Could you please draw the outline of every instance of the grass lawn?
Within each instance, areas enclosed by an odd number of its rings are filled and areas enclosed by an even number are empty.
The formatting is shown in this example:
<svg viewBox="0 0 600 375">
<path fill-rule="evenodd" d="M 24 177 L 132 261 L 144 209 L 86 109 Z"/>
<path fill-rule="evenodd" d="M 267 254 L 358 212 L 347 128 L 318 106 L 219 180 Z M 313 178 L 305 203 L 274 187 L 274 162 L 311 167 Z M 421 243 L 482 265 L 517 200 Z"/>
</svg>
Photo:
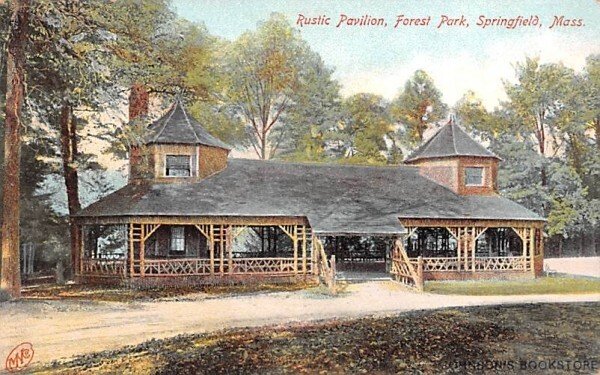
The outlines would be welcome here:
<svg viewBox="0 0 600 375">
<path fill-rule="evenodd" d="M 514 280 L 492 280 L 470 281 L 430 281 L 426 282 L 424 287 L 426 292 L 449 295 L 451 294 L 462 295 L 514 295 L 537 294 L 570 294 L 593 293 L 600 293 L 600 279 L 596 278 L 575 277 L 563 276 L 546 276 L 534 279 Z"/>
<path fill-rule="evenodd" d="M 78 357 L 68 362 L 53 364 L 45 368 L 31 369 L 40 373 L 75 374 L 141 373 L 146 374 L 281 374 L 285 373 L 330 374 L 362 373 L 371 374 L 405 373 L 444 374 L 464 374 L 488 372 L 517 373 L 525 366 L 526 372 L 547 374 L 562 373 L 597 373 L 600 369 L 600 324 L 599 303 L 570 304 L 534 304 L 455 308 L 432 311 L 421 311 L 380 318 L 369 318 L 341 321 L 328 321 L 303 325 L 257 329 L 237 329 L 208 334 L 183 335 L 163 340 L 151 340 L 140 345 Z"/>
<path fill-rule="evenodd" d="M 148 301 L 167 298 L 180 297 L 195 293 L 205 293 L 211 295 L 233 295 L 266 292 L 293 291 L 313 287 L 312 283 L 296 283 L 292 284 L 256 284 L 200 286 L 159 287 L 138 289 L 134 288 L 102 286 L 75 284 L 62 285 L 46 284 L 22 288 L 22 299 L 67 299 L 101 301 L 119 302 Z"/>
</svg>

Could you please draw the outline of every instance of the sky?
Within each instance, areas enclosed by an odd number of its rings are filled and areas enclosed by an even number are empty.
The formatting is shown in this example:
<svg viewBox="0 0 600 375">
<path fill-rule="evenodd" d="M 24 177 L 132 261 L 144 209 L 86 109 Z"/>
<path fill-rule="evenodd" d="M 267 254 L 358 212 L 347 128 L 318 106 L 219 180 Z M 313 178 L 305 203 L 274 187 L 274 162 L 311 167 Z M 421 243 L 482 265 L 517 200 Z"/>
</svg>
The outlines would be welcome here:
<svg viewBox="0 0 600 375">
<path fill-rule="evenodd" d="M 347 96 L 360 92 L 368 92 L 381 95 L 390 100 L 397 96 L 407 79 L 418 69 L 424 69 L 443 93 L 443 100 L 451 106 L 468 90 L 472 90 L 481 98 L 488 109 L 492 109 L 505 99 L 502 80 L 514 81 L 514 63 L 524 60 L 526 56 L 539 57 L 542 62 L 560 62 L 576 70 L 581 70 L 588 55 L 600 52 L 600 0 L 521 1 L 492 0 L 484 1 L 412 0 L 393 1 L 299 0 L 228 1 L 224 0 L 174 0 L 173 4 L 179 16 L 195 22 L 204 23 L 211 34 L 233 40 L 245 31 L 254 30 L 259 22 L 267 19 L 272 12 L 283 13 L 298 30 L 313 50 L 319 53 L 327 65 L 335 70 L 334 77 L 342 84 L 342 95 Z M 527 20 L 537 16 L 539 21 L 535 26 L 522 26 L 511 29 L 497 26 L 482 27 L 477 25 L 481 15 L 489 19 L 522 17 Z M 376 19 L 383 18 L 387 26 L 336 26 L 342 14 L 350 18 L 371 17 Z M 428 25 L 394 27 L 399 14 L 407 18 L 431 18 Z M 300 14 L 307 18 L 325 16 L 330 18 L 330 25 L 296 25 Z M 462 25 L 438 27 L 443 15 L 452 20 L 464 17 Z M 582 26 L 551 26 L 555 17 L 561 17 L 565 20 L 574 20 Z"/>
</svg>

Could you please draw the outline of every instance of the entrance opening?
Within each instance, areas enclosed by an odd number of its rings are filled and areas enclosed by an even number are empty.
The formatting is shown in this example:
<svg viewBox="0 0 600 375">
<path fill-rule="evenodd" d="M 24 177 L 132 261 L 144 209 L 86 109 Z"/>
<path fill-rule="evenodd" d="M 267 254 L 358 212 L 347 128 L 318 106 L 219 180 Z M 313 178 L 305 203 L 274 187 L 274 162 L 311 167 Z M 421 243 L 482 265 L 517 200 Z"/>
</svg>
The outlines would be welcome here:
<svg viewBox="0 0 600 375">
<path fill-rule="evenodd" d="M 343 280 L 361 281 L 365 280 L 384 279 L 390 279 L 390 272 L 391 252 L 394 240 L 392 237 L 370 236 L 327 236 L 322 239 L 325 251 L 328 256 L 335 255 L 336 264 L 337 278 Z"/>
</svg>

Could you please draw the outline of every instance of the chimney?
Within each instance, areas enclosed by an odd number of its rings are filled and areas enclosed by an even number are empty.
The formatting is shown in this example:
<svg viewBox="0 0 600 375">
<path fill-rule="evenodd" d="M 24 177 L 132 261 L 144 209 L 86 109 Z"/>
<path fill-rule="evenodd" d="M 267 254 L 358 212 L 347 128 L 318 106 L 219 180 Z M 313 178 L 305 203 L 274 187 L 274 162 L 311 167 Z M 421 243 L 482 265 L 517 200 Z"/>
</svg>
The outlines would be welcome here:
<svg viewBox="0 0 600 375">
<path fill-rule="evenodd" d="M 130 126 L 132 126 L 131 122 L 138 118 L 142 118 L 148 115 L 149 109 L 149 94 L 145 85 L 138 83 L 134 83 L 131 88 L 128 100 L 129 118 Z M 132 143 L 129 150 L 129 181 L 138 180 L 147 174 L 147 170 L 152 163 L 151 162 L 144 147 Z"/>
</svg>

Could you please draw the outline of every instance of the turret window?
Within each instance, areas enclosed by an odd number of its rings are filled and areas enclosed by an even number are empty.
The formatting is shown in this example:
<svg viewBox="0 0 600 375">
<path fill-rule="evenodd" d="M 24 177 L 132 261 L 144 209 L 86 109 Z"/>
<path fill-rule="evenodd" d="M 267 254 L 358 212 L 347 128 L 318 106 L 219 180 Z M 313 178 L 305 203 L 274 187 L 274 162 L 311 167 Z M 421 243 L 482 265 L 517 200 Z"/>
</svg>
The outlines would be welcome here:
<svg viewBox="0 0 600 375">
<path fill-rule="evenodd" d="M 484 168 L 482 167 L 466 167 L 465 170 L 465 185 L 470 186 L 483 186 L 483 178 Z"/>
<path fill-rule="evenodd" d="M 165 172 L 165 176 L 174 177 L 184 177 L 191 176 L 191 170 L 192 172 L 191 163 L 191 155 L 166 155 Z"/>
</svg>

